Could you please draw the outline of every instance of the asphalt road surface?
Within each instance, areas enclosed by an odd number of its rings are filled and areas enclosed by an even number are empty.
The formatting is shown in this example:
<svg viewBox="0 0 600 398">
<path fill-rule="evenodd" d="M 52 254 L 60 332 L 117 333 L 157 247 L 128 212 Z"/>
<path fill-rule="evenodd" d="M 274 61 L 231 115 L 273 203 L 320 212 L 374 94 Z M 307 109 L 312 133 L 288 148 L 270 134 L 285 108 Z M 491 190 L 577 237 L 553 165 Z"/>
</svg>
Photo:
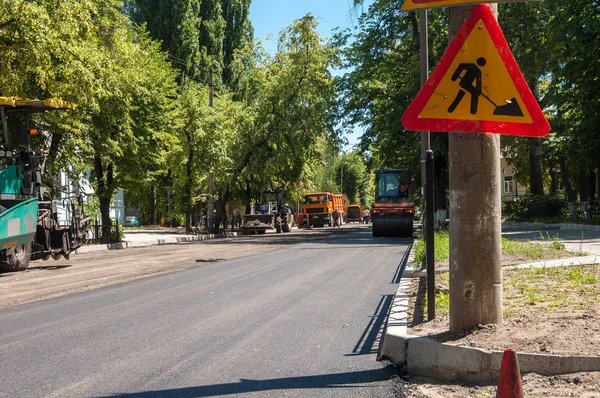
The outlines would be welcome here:
<svg viewBox="0 0 600 398">
<path fill-rule="evenodd" d="M 330 236 L 310 235 L 310 239 L 263 253 L 162 274 L 92 290 L 6 308 L 0 310 L 0 397 L 200 397 L 233 395 L 306 397 L 393 396 L 396 392 L 393 380 L 394 368 L 388 363 L 375 361 L 382 326 L 399 279 L 399 266 L 411 242 L 407 239 L 372 238 L 370 229 L 363 226 L 338 229 Z M 121 256 L 124 262 L 130 251 L 124 251 Z"/>
</svg>

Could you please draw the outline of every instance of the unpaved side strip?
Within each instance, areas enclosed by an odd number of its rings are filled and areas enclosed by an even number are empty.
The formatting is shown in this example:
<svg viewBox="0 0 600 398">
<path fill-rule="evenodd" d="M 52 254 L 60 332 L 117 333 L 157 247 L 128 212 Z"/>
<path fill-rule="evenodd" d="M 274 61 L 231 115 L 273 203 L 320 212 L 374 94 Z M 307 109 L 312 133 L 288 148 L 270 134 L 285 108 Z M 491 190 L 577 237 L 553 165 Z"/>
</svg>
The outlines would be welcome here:
<svg viewBox="0 0 600 398">
<path fill-rule="evenodd" d="M 69 260 L 64 259 L 32 262 L 26 271 L 15 273 L 0 273 L 0 309 L 25 303 L 103 287 L 148 276 L 205 265 L 214 262 L 255 255 L 276 250 L 287 246 L 345 233 L 364 226 L 347 225 L 341 228 L 333 229 L 325 228 L 310 230 L 294 230 L 290 233 L 242 236 L 169 245 L 161 245 L 110 251 L 92 252 L 75 255 L 71 255 Z"/>
<path fill-rule="evenodd" d="M 213 262 L 258 254 L 279 249 L 286 244 L 274 244 L 257 238 L 253 240 L 245 239 L 238 241 L 231 239 L 225 239 L 218 241 L 149 247 L 97 253 L 88 253 L 81 255 L 72 255 L 69 260 L 64 259 L 57 261 L 33 261 L 25 272 L 0 274 L 0 308 L 6 307 L 82 291 L 90 290 L 147 276 L 205 265 Z"/>
</svg>

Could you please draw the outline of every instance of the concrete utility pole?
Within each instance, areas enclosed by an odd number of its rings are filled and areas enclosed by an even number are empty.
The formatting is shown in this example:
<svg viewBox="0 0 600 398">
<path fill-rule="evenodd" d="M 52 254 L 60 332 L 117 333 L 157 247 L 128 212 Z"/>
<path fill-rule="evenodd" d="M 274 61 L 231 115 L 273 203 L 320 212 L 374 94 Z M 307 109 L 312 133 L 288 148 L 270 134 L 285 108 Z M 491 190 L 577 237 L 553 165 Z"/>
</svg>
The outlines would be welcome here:
<svg viewBox="0 0 600 398">
<path fill-rule="evenodd" d="M 500 137 L 494 134 L 482 134 L 450 133 L 449 138 L 450 218 L 450 331 L 467 330 L 480 324 L 501 323 L 503 319 L 502 300 L 501 204 Z M 468 6 L 450 6 L 449 41 L 455 36 L 472 7 Z M 491 5 L 493 9 L 497 17 L 497 5 Z"/>
</svg>

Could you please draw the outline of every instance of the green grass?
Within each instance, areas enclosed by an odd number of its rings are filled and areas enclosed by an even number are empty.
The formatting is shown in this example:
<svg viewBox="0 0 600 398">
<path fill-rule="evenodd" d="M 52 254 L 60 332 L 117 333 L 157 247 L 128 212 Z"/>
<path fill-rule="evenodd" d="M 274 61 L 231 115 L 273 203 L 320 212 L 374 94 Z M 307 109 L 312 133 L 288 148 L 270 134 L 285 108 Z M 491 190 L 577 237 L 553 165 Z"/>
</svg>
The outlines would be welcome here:
<svg viewBox="0 0 600 398">
<path fill-rule="evenodd" d="M 502 254 L 516 257 L 520 260 L 534 260 L 566 257 L 584 254 L 585 253 L 574 253 L 567 251 L 564 245 L 559 241 L 557 236 L 552 237 L 546 231 L 546 236 L 540 233 L 541 240 L 550 242 L 547 244 L 543 244 L 506 238 L 502 237 Z M 444 231 L 434 233 L 434 256 L 436 262 L 448 261 L 449 257 L 449 233 Z M 424 263 L 426 254 L 426 248 L 423 236 L 415 244 L 415 263 L 419 264 Z"/>
<path fill-rule="evenodd" d="M 448 260 L 449 256 L 449 233 L 444 231 L 434 233 L 434 255 L 435 261 L 444 261 Z M 415 263 L 422 263 L 425 261 L 426 253 L 426 247 L 424 239 L 420 238 L 415 245 Z"/>
<path fill-rule="evenodd" d="M 559 267 L 516 269 L 506 269 L 503 273 L 503 282 L 504 288 L 503 297 L 504 313 L 506 317 L 521 318 L 532 312 L 555 311 L 567 312 L 581 310 L 594 310 L 600 302 L 600 265 L 582 265 L 571 267 Z M 440 290 L 436 295 L 436 313 L 442 315 L 449 314 L 449 294 Z M 436 274 L 436 284 L 445 287 L 449 287 L 449 273 Z M 426 299 L 424 304 L 426 309 Z"/>
<path fill-rule="evenodd" d="M 449 293 L 442 291 L 436 292 L 435 308 L 436 314 L 443 315 L 449 315 L 450 305 L 450 300 Z M 426 296 L 421 300 L 420 300 L 415 304 L 426 310 L 428 305 L 428 301 Z"/>
<path fill-rule="evenodd" d="M 449 314 L 450 305 L 450 301 L 449 294 L 445 292 L 441 291 L 436 294 L 436 303 L 435 301 L 436 313 L 439 314 L 445 315 Z"/>
<path fill-rule="evenodd" d="M 504 307 L 512 314 L 516 313 L 526 305 L 532 310 L 541 309 L 546 309 L 564 311 L 593 309 L 600 300 L 600 265 L 581 265 L 581 266 L 506 270 L 504 274 Z"/>
<path fill-rule="evenodd" d="M 572 268 L 572 269 L 568 274 L 567 279 L 574 282 L 585 285 L 596 284 L 600 282 L 600 278 L 596 272 L 591 272 L 587 271 L 583 266 L 577 266 Z"/>
</svg>

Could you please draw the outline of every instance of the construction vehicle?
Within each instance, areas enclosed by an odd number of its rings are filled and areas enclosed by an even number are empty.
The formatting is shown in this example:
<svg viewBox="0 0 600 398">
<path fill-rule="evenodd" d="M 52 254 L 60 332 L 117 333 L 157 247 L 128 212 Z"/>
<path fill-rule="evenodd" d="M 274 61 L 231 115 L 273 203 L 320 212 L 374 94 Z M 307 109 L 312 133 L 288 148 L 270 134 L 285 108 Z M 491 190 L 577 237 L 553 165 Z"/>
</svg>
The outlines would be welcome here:
<svg viewBox="0 0 600 398">
<path fill-rule="evenodd" d="M 0 271 L 21 271 L 27 268 L 31 260 L 66 257 L 84 243 L 87 237 L 91 217 L 86 217 L 83 210 L 83 197 L 79 188 L 73 197 L 63 198 L 59 200 L 51 199 L 47 188 L 42 186 L 42 178 L 48 153 L 44 148 L 33 148 L 31 137 L 37 135 L 37 129 L 31 128 L 30 114 L 40 112 L 73 109 L 73 105 L 58 99 L 34 100 L 25 100 L 9 97 L 0 97 L 0 111 L 4 136 L 4 144 L 0 154 Z"/>
<path fill-rule="evenodd" d="M 338 225 L 343 225 L 346 217 L 344 207 L 344 199 L 342 194 L 334 194 L 330 192 L 318 192 L 316 193 L 308 193 L 303 196 L 302 211 L 302 217 L 301 222 L 308 227 L 322 227 L 326 225 L 333 226 L 334 219 L 333 214 L 334 209 L 337 209 L 339 216 Z"/>
<path fill-rule="evenodd" d="M 405 170 L 393 170 L 387 169 L 376 171 L 376 182 L 375 201 L 372 205 L 370 215 L 372 223 L 372 233 L 373 237 L 413 237 L 413 224 L 415 212 L 415 206 L 412 197 L 412 182 L 409 177 L 409 173 Z"/>
<path fill-rule="evenodd" d="M 257 197 L 256 201 L 251 208 L 251 213 L 243 216 L 241 228 L 244 234 L 249 234 L 253 233 L 264 234 L 268 230 L 274 230 L 278 233 L 291 231 L 293 225 L 294 217 L 291 207 L 285 202 L 284 195 L 284 189 L 280 188 L 274 188 L 272 189 L 259 191 Z"/>
<path fill-rule="evenodd" d="M 363 218 L 364 206 L 356 204 L 352 205 L 348 205 L 346 208 L 346 222 L 349 223 L 354 222 L 361 223 L 363 222 Z"/>
</svg>

